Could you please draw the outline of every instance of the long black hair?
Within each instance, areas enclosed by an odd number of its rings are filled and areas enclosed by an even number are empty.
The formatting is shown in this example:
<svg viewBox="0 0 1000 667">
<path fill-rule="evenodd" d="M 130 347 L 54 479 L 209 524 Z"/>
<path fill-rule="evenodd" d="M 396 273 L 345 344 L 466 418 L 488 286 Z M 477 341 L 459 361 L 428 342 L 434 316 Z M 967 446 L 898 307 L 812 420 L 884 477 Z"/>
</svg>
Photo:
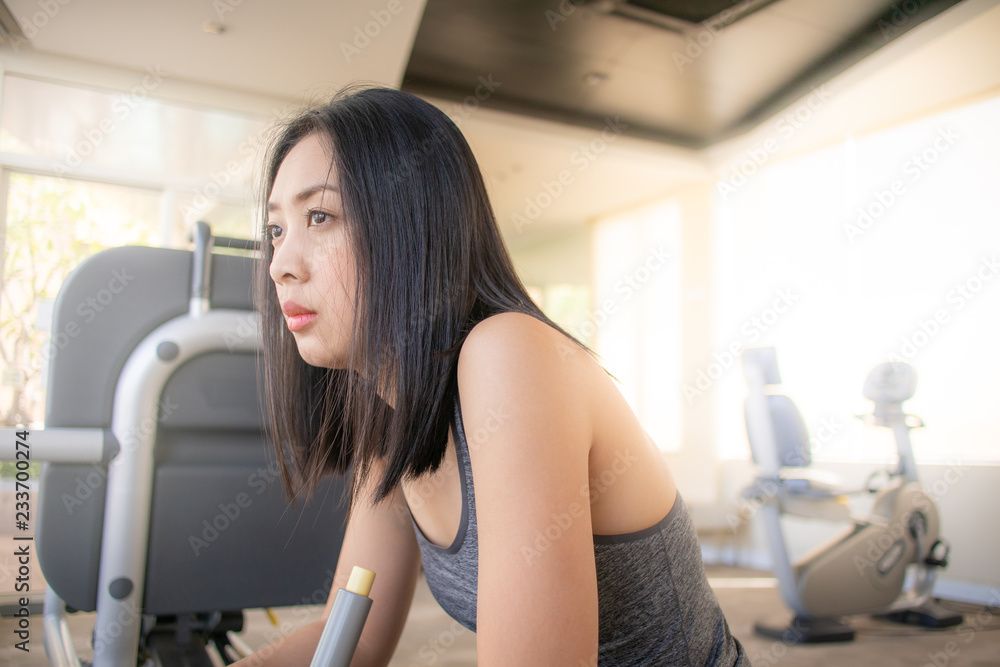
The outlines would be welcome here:
<svg viewBox="0 0 1000 667">
<path fill-rule="evenodd" d="M 308 499 L 325 473 L 344 474 L 352 467 L 351 506 L 377 458 L 384 462 L 384 472 L 372 501 L 377 505 L 403 481 L 437 469 L 445 454 L 457 383 L 457 355 L 466 336 L 475 324 L 493 314 L 512 311 L 528 314 L 556 328 L 587 353 L 593 352 L 541 313 L 516 274 L 496 222 L 478 165 L 463 135 L 445 113 L 419 97 L 389 88 L 346 88 L 325 105 L 304 112 L 286 124 L 270 148 L 264 168 L 260 213 L 266 217 L 266 204 L 282 161 L 301 139 L 314 134 L 327 142 L 339 177 L 347 233 L 355 259 L 357 292 L 348 370 L 315 367 L 305 363 L 285 325 L 268 269 L 274 252 L 265 228 L 261 230 L 262 248 L 255 293 L 262 320 L 266 431 L 277 459 L 284 490 L 293 501 L 299 493 Z M 388 392 L 392 397 L 393 408 L 381 398 Z"/>
</svg>

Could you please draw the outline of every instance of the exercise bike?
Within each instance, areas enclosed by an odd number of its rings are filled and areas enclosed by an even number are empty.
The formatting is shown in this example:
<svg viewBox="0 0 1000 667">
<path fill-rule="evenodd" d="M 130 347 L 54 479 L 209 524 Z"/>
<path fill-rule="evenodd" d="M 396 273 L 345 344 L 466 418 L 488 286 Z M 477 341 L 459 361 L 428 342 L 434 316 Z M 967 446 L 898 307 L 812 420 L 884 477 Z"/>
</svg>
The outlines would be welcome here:
<svg viewBox="0 0 1000 667">
<path fill-rule="evenodd" d="M 880 488 L 873 488 L 871 477 L 864 489 L 846 490 L 811 469 L 810 437 L 797 407 L 787 396 L 767 391 L 781 381 L 774 347 L 746 349 L 741 359 L 748 390 L 745 406 L 745 421 L 750 447 L 760 474 L 742 496 L 758 510 L 765 527 L 781 595 L 794 615 L 789 623 L 757 622 L 755 632 L 793 644 L 854 640 L 854 631 L 842 617 L 867 613 L 890 621 L 939 628 L 961 624 L 962 616 L 941 608 L 931 599 L 936 572 L 947 565 L 949 544 L 939 536 L 940 522 L 936 504 L 920 485 L 908 431 L 924 426 L 919 418 L 905 413 L 901 404 L 913 396 L 916 386 L 915 368 L 903 362 L 882 363 L 873 369 L 865 381 L 863 395 L 874 403 L 873 413 L 859 416 L 866 424 L 893 429 L 899 461 Z M 782 514 L 853 522 L 852 526 L 792 564 L 779 519 Z M 860 517 L 851 514 L 847 502 L 849 494 L 875 495 L 869 515 Z M 904 592 L 907 570 L 912 568 L 912 583 Z"/>
</svg>

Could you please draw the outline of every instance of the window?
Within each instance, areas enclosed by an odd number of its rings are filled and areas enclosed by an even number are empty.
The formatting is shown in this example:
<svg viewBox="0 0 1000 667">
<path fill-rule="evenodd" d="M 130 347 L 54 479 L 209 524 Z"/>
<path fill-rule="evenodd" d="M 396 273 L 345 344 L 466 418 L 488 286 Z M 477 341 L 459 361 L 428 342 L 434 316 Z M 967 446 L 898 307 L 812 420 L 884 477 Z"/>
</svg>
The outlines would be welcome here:
<svg viewBox="0 0 1000 667">
<path fill-rule="evenodd" d="M 594 307 L 581 327 L 593 338 L 595 349 L 608 371 L 620 380 L 620 389 L 650 436 L 664 452 L 680 449 L 681 420 L 680 365 L 680 207 L 669 200 L 599 220 L 593 226 Z"/>
<path fill-rule="evenodd" d="M 1000 350 L 994 342 L 1000 327 L 1000 161 L 999 97 L 768 166 L 736 191 L 717 200 L 718 350 L 735 341 L 747 346 L 775 345 L 784 382 L 782 390 L 797 402 L 813 435 L 816 460 L 894 461 L 894 441 L 886 429 L 865 426 L 852 416 L 872 410 L 860 391 L 868 372 L 879 363 L 896 359 L 912 363 L 919 374 L 916 395 L 903 408 L 923 418 L 928 426 L 912 433 L 915 456 L 919 462 L 1000 462 L 995 378 L 1000 372 Z M 724 458 L 743 458 L 749 454 L 741 413 L 745 386 L 738 365 L 718 380 L 717 421 L 721 452 Z"/>
<path fill-rule="evenodd" d="M 47 344 L 54 300 L 69 271 L 92 254 L 109 247 L 133 244 L 188 248 L 187 234 L 194 221 L 207 220 L 217 236 L 253 237 L 250 188 L 261 145 L 267 137 L 268 125 L 264 119 L 218 110 L 189 107 L 155 99 L 156 72 L 140 76 L 140 84 L 126 92 L 99 91 L 11 75 L 4 76 L 0 128 L 0 191 L 6 192 L 6 207 L 2 210 L 3 266 L 0 302 L 0 425 L 41 427 L 44 416 Z"/>
<path fill-rule="evenodd" d="M 3 172 L 8 192 L 4 243 L 2 294 L 0 301 L 0 356 L 4 365 L 0 390 L 0 421 L 6 426 L 21 424 L 38 427 L 44 414 L 44 386 L 47 376 L 46 355 L 42 354 L 50 328 L 52 306 L 62 284 L 71 270 L 89 256 L 104 248 L 129 244 L 155 245 L 159 242 L 158 214 L 160 197 L 156 192 L 76 181 L 62 178 Z"/>
</svg>

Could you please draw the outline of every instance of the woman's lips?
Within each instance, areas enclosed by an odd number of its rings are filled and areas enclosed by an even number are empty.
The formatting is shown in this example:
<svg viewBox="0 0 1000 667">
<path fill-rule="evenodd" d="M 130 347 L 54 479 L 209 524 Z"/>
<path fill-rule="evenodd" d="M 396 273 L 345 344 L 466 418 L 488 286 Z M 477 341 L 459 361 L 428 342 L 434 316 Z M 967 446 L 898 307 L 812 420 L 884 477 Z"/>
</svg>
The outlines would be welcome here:
<svg viewBox="0 0 1000 667">
<path fill-rule="evenodd" d="M 307 314 L 296 315 L 289 317 L 287 323 L 288 329 L 293 332 L 300 330 L 306 326 L 316 317 L 316 313 L 305 313 Z"/>
<path fill-rule="evenodd" d="M 294 332 L 300 330 L 306 326 L 316 317 L 316 313 L 309 310 L 291 300 L 289 300 L 282 304 L 282 310 L 288 318 L 287 323 L 289 330 Z"/>
</svg>

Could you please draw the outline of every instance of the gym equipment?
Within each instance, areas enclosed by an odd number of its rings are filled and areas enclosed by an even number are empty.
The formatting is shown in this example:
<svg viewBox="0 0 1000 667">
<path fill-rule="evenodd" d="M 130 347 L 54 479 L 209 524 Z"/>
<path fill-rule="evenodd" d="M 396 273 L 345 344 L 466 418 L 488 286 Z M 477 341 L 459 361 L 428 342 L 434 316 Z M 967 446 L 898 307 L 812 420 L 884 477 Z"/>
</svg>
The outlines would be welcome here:
<svg viewBox="0 0 1000 667">
<path fill-rule="evenodd" d="M 863 394 L 874 403 L 873 414 L 860 417 L 870 424 L 893 429 L 898 453 L 898 466 L 887 474 L 887 481 L 881 489 L 870 488 L 846 491 L 811 470 L 810 438 L 799 411 L 789 397 L 766 390 L 782 383 L 774 347 L 746 349 L 741 358 L 748 389 L 745 405 L 746 431 L 759 475 L 742 496 L 756 506 L 765 525 L 782 598 L 795 615 L 789 624 L 757 622 L 756 632 L 791 643 L 850 641 L 855 633 L 842 617 L 858 614 L 880 615 L 893 621 L 944 628 L 961 623 L 962 616 L 945 610 L 931 601 L 935 572 L 947 565 L 949 545 L 939 537 L 940 523 L 935 501 L 921 489 L 908 432 L 924 425 L 920 419 L 904 412 L 901 404 L 913 396 L 917 384 L 914 367 L 902 362 L 882 363 L 873 369 L 864 383 Z M 851 527 L 791 564 L 780 520 L 781 514 L 854 522 Z M 875 496 L 869 516 L 851 516 L 846 496 L 866 492 Z M 903 593 L 907 569 L 912 568 L 912 585 Z"/>
<path fill-rule="evenodd" d="M 205 647 L 212 643 L 224 657 L 233 657 L 235 632 L 242 630 L 243 609 L 326 603 L 344 535 L 346 478 L 324 479 L 310 503 L 292 508 L 283 495 L 277 471 L 262 431 L 263 418 L 258 393 L 259 318 L 251 306 L 252 256 L 212 253 L 213 246 L 255 250 L 255 242 L 212 237 L 207 224 L 196 223 L 194 251 L 135 246 L 107 249 L 87 259 L 68 276 L 55 303 L 49 359 L 45 429 L 26 434 L 31 460 L 44 461 L 38 485 L 38 507 L 32 507 L 38 560 L 47 584 L 44 601 L 43 641 L 50 663 L 59 667 L 81 666 L 65 621 L 66 610 L 97 611 L 93 639 L 94 667 L 212 665 Z M 18 459 L 14 428 L 0 430 L 0 459 Z"/>
<path fill-rule="evenodd" d="M 357 646 L 372 603 L 368 595 L 376 573 L 355 565 L 345 590 L 339 588 L 310 667 L 349 667 Z"/>
</svg>

